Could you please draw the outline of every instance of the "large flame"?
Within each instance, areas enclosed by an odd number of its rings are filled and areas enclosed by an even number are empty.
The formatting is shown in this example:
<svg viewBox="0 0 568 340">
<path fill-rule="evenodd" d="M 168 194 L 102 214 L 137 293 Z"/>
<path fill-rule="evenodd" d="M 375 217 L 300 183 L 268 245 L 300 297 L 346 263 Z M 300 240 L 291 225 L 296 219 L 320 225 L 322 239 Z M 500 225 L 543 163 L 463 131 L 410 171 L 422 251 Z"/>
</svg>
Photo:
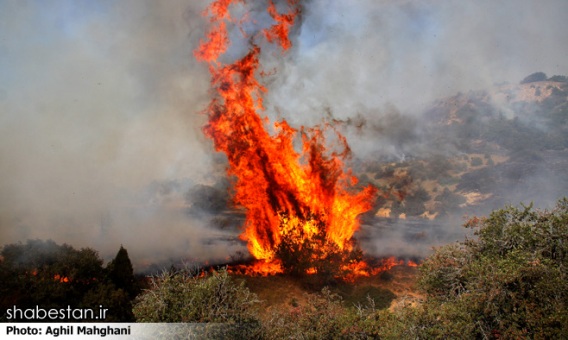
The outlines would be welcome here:
<svg viewBox="0 0 568 340">
<path fill-rule="evenodd" d="M 255 264 L 257 272 L 269 274 L 282 271 L 283 262 L 278 249 L 285 241 L 291 243 L 298 251 L 311 248 L 310 256 L 317 260 L 324 260 L 333 253 L 349 252 L 353 247 L 353 236 L 360 226 L 358 216 L 371 208 L 377 190 L 373 186 L 356 189 L 357 179 L 345 169 L 343 161 L 350 151 L 345 138 L 329 124 L 316 127 L 295 129 L 284 120 L 272 124 L 260 114 L 264 111 L 262 94 L 268 90 L 260 83 L 259 59 L 261 52 L 259 40 L 264 39 L 263 44 L 276 43 L 285 51 L 292 46 L 288 34 L 300 12 L 299 2 L 288 0 L 288 13 L 280 14 L 272 1 L 268 2 L 267 11 L 275 23 L 254 36 L 246 36 L 250 44 L 250 49 L 246 55 L 233 63 L 224 64 L 220 59 L 230 46 L 228 26 L 240 25 L 243 21 L 232 19 L 229 6 L 243 1 L 235 0 L 217 0 L 210 5 L 204 13 L 210 20 L 210 29 L 193 55 L 199 60 L 208 63 L 215 95 L 207 109 L 208 121 L 203 132 L 213 140 L 216 150 L 226 153 L 229 164 L 227 171 L 234 180 L 234 203 L 246 209 L 246 221 L 241 238 L 246 241 L 251 255 L 259 261 Z M 358 260 L 343 264 L 359 271 L 362 265 Z M 337 146 L 332 150 L 325 146 L 331 138 Z M 318 272 L 316 267 L 304 269 L 306 273 Z"/>
</svg>

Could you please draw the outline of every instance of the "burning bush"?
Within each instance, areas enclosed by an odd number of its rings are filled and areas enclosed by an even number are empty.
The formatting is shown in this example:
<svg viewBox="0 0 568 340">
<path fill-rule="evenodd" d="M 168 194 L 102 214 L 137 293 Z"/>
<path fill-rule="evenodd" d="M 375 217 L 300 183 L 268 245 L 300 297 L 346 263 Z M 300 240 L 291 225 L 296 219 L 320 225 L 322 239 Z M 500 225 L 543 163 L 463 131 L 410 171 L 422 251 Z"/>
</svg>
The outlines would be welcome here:
<svg viewBox="0 0 568 340">
<path fill-rule="evenodd" d="M 251 255 L 258 260 L 257 266 L 261 272 L 274 274 L 275 263 L 281 263 L 285 271 L 297 274 L 314 272 L 326 276 L 336 276 L 342 267 L 341 262 L 357 256 L 357 252 L 351 252 L 352 237 L 359 227 L 358 216 L 372 208 L 377 189 L 369 185 L 364 188 L 357 187 L 358 180 L 344 166 L 344 160 L 351 154 L 346 139 L 331 123 L 323 123 L 322 126 L 294 128 L 284 120 L 270 124 L 263 114 L 263 94 L 268 89 L 260 82 L 264 73 L 260 64 L 263 47 L 266 43 L 276 43 L 285 51 L 292 47 L 288 34 L 301 10 L 300 1 L 287 1 L 287 13 L 280 14 L 274 2 L 268 2 L 266 10 L 273 20 L 272 25 L 260 29 L 259 34 L 247 34 L 248 53 L 241 58 L 225 64 L 222 57 L 231 44 L 228 28 L 235 22 L 248 22 L 257 9 L 239 18 L 231 10 L 236 1 L 217 1 L 212 3 L 205 12 L 210 22 L 209 31 L 194 53 L 197 60 L 207 63 L 211 74 L 211 85 L 215 94 L 206 110 L 208 121 L 203 130 L 206 136 L 212 139 L 216 150 L 225 153 L 228 161 L 227 174 L 234 179 L 234 203 L 247 211 L 242 239 L 246 241 Z M 329 136 L 338 147 L 329 143 Z M 296 147 L 301 139 L 301 151 Z M 259 41 L 263 37 L 267 40 Z"/>
<path fill-rule="evenodd" d="M 304 222 L 308 227 L 302 227 L 295 225 L 293 221 L 287 217 L 283 217 L 281 230 L 284 230 L 279 244 L 276 249 L 275 255 L 281 262 L 284 273 L 291 274 L 296 276 L 309 274 L 315 276 L 316 280 L 321 284 L 327 284 L 332 283 L 336 278 L 346 278 L 351 271 L 347 265 L 350 263 L 359 263 L 362 259 L 362 252 L 354 240 L 346 244 L 346 248 L 342 249 L 336 244 L 328 239 L 324 223 L 319 219 L 313 217 Z"/>
</svg>

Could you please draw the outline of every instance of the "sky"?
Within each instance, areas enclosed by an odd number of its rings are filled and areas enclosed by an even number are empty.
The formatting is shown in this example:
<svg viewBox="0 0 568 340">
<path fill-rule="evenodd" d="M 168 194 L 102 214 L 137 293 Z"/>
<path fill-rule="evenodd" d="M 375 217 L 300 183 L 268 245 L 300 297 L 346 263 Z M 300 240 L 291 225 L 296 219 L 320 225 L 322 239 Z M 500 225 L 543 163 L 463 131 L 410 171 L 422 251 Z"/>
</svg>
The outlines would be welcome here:
<svg viewBox="0 0 568 340">
<path fill-rule="evenodd" d="M 202 113 L 210 99 L 208 67 L 194 60 L 192 53 L 206 29 L 206 22 L 201 16 L 209 1 L 179 0 L 64 1 L 0 0 L 0 245 L 37 238 L 97 249 L 107 260 L 123 244 L 140 265 L 177 257 L 203 259 L 224 258 L 243 247 L 235 242 L 221 243 L 210 241 L 228 234 L 210 227 L 206 221 L 187 215 L 187 192 L 196 184 L 215 184 L 219 179 L 219 158 L 200 130 L 205 121 Z M 392 106 L 407 115 L 417 115 L 432 99 L 483 88 L 502 81 L 516 83 L 532 72 L 568 75 L 568 0 L 466 0 L 458 1 L 352 0 L 312 0 L 305 3 L 300 25 L 292 31 L 293 48 L 285 55 L 273 51 L 262 56 L 265 67 L 277 69 L 276 75 L 267 78 L 266 115 L 286 119 L 294 126 L 319 124 L 327 111 L 342 119 L 362 114 L 379 121 Z M 235 55 L 244 51 L 245 42 L 235 42 Z M 350 143 L 365 148 L 366 144 L 349 135 Z"/>
</svg>

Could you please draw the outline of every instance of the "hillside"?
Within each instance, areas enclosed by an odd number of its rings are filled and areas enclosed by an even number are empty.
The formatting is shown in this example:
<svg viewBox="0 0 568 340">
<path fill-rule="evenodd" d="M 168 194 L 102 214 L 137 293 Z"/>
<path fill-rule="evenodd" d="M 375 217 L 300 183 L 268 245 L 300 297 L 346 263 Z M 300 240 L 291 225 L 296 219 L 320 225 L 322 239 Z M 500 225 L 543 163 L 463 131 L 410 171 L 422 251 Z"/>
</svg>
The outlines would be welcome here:
<svg viewBox="0 0 568 340">
<path fill-rule="evenodd" d="M 533 201 L 537 204 L 549 204 L 565 193 L 568 188 L 568 177 L 562 175 L 568 165 L 568 83 L 546 80 L 515 85 L 505 84 L 497 85 L 490 90 L 456 94 L 451 97 L 437 100 L 423 113 L 420 132 L 422 148 L 406 154 L 403 161 L 363 160 L 359 163 L 363 181 L 372 183 L 391 195 L 389 200 L 379 202 L 374 214 L 376 218 L 406 219 L 410 218 L 427 219 L 439 219 L 452 215 L 481 214 L 507 203 L 529 202 Z M 403 199 L 394 199 L 398 195 Z"/>
<path fill-rule="evenodd" d="M 342 121 L 333 120 L 344 133 L 374 146 L 376 151 L 359 154 L 354 150 L 355 156 L 350 164 L 361 185 L 373 184 L 382 192 L 373 209 L 363 216 L 362 230 L 356 234 L 364 250 L 379 256 L 427 256 L 432 246 L 454 241 L 462 237 L 464 216 L 484 215 L 507 204 L 533 203 L 538 207 L 549 207 L 568 191 L 568 176 L 563 175 L 568 167 L 568 84 L 564 76 L 543 77 L 536 72 L 517 84 L 501 83 L 482 91 L 471 91 L 436 100 L 418 113 L 385 112 L 378 114 L 371 112 Z M 229 202 L 229 183 L 224 176 L 224 159 L 218 158 L 219 170 L 214 185 L 198 185 L 189 190 L 185 197 L 189 213 L 207 219 L 212 226 L 231 234 L 233 242 L 239 242 L 236 237 L 244 220 L 244 210 L 234 208 L 226 209 Z"/>
</svg>

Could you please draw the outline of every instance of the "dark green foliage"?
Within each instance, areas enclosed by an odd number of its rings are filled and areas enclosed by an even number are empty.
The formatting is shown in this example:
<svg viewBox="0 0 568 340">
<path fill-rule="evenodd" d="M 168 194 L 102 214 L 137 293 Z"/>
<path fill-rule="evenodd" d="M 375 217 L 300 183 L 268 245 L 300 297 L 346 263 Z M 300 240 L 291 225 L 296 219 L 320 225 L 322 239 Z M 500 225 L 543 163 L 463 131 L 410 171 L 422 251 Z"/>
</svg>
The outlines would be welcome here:
<svg viewBox="0 0 568 340">
<path fill-rule="evenodd" d="M 44 309 L 57 308 L 89 308 L 98 309 L 100 305 L 108 309 L 106 321 L 133 321 L 130 303 L 130 297 L 122 290 L 109 281 L 102 266 L 103 262 L 99 257 L 97 252 L 90 248 L 85 248 L 77 250 L 67 244 L 59 245 L 52 241 L 29 240 L 24 244 L 20 243 L 5 245 L 0 254 L 3 259 L 0 263 L 0 309 L 4 311 L 14 306 L 24 309 L 39 307 Z"/>
<path fill-rule="evenodd" d="M 80 284 L 87 284 L 92 277 L 99 277 L 102 273 L 102 260 L 98 257 L 98 253 L 90 248 L 85 248 L 77 250 L 66 244 L 58 245 L 54 241 L 28 240 L 26 244 L 11 244 L 4 246 L 1 253 L 3 260 L 3 265 L 20 272 L 37 272 L 33 276 L 45 278 L 52 277 L 55 275 L 65 276 Z"/>
<path fill-rule="evenodd" d="M 126 249 L 121 246 L 116 256 L 107 266 L 107 270 L 109 278 L 114 284 L 118 288 L 123 290 L 128 293 L 131 298 L 133 298 L 140 292 L 136 284 L 132 264 L 129 257 Z"/>
<path fill-rule="evenodd" d="M 547 80 L 547 77 L 545 73 L 541 72 L 535 72 L 524 78 L 520 83 L 520 84 L 524 84 L 534 82 L 544 81 Z"/>
<path fill-rule="evenodd" d="M 1 253 L 3 259 L 1 263 L 2 297 L 2 310 L 16 305 L 20 308 L 31 308 L 37 305 L 46 308 L 67 307 L 67 305 L 78 306 L 82 298 L 93 285 L 103 277 L 102 261 L 94 250 L 87 248 L 77 250 L 67 245 L 57 245 L 54 241 L 28 240 L 26 244 L 12 244 L 4 246 Z"/>
<path fill-rule="evenodd" d="M 516 208 L 510 207 L 494 212 L 487 219 L 472 218 L 465 225 L 474 229 L 477 238 L 439 248 L 421 267 L 420 285 L 427 295 L 426 301 L 419 307 L 413 310 L 406 309 L 390 316 L 393 321 L 381 330 L 386 334 L 409 338 L 487 338 L 491 339 L 546 338 L 566 338 L 568 334 L 568 230 L 568 200 L 562 199 L 553 211 L 536 211 L 529 207 Z"/>
<path fill-rule="evenodd" d="M 94 308 L 101 305 L 108 310 L 105 320 L 105 322 L 131 322 L 135 321 L 134 315 L 132 311 L 132 301 L 128 293 L 122 289 L 116 287 L 111 283 L 108 282 L 96 285 L 86 293 L 82 300 L 81 307 Z"/>
</svg>

